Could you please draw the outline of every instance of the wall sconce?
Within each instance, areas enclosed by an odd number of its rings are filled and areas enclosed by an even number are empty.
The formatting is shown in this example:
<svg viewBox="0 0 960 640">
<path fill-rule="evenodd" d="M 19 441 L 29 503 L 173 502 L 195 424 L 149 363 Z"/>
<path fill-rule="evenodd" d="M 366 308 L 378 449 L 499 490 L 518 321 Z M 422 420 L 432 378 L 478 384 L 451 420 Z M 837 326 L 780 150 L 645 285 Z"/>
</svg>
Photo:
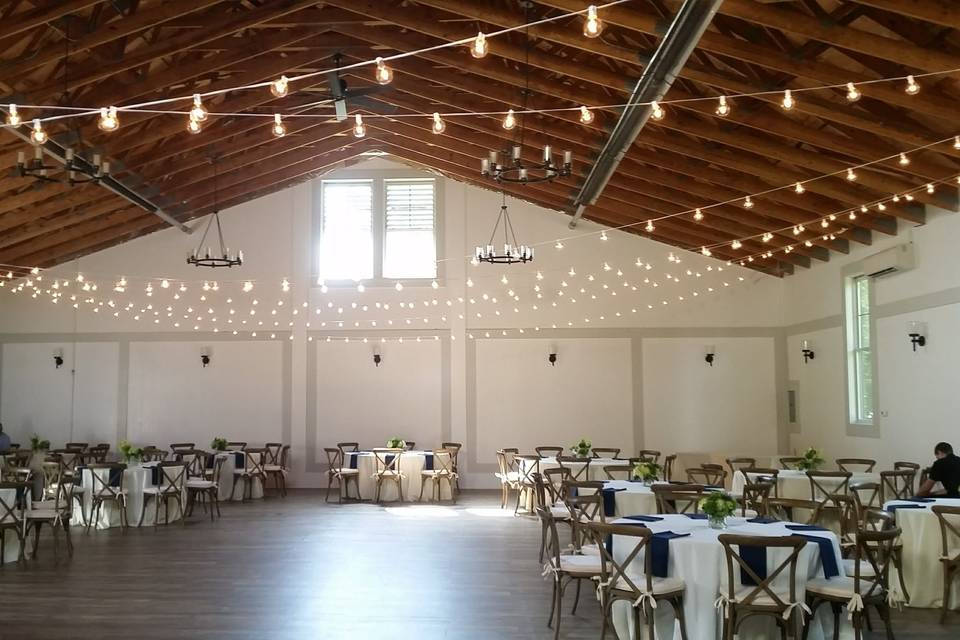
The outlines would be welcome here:
<svg viewBox="0 0 960 640">
<path fill-rule="evenodd" d="M 914 321 L 910 321 L 908 324 L 908 332 L 914 353 L 917 349 L 917 346 L 924 347 L 926 344 L 926 328 L 924 322 Z"/>
<path fill-rule="evenodd" d="M 715 345 L 707 345 L 705 348 L 705 354 L 704 361 L 712 367 L 715 361 Z"/>
<path fill-rule="evenodd" d="M 555 366 L 558 360 L 557 348 L 556 345 L 550 345 L 549 349 L 548 360 L 551 366 Z"/>
<path fill-rule="evenodd" d="M 802 340 L 802 353 L 804 360 L 805 365 L 809 360 L 815 359 L 815 354 L 808 340 Z"/>
<path fill-rule="evenodd" d="M 204 369 L 210 364 L 212 355 L 210 347 L 201 347 L 201 362 Z"/>
<path fill-rule="evenodd" d="M 63 348 L 58 348 L 53 351 L 53 357 L 56 369 L 61 368 L 64 363 L 63 352 Z"/>
<path fill-rule="evenodd" d="M 374 344 L 373 351 L 373 361 L 376 367 L 379 367 L 379 365 L 382 361 L 382 357 L 378 346 Z"/>
</svg>

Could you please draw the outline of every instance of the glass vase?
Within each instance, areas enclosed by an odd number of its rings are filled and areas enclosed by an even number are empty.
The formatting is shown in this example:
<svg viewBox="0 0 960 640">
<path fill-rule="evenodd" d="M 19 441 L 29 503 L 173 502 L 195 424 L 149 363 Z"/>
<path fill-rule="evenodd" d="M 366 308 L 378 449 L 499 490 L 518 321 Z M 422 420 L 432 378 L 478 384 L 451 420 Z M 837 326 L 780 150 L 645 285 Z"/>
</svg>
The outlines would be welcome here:
<svg viewBox="0 0 960 640">
<path fill-rule="evenodd" d="M 708 523 L 709 527 L 713 529 L 722 530 L 726 528 L 726 518 L 723 516 L 708 516 Z"/>
</svg>

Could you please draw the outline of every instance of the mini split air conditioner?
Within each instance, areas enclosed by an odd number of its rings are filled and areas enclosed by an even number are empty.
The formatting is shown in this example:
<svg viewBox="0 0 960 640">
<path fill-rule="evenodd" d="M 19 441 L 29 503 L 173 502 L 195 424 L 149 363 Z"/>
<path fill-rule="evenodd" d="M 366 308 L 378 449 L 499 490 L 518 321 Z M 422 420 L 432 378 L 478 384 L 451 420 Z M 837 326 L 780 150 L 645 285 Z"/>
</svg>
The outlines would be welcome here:
<svg viewBox="0 0 960 640">
<path fill-rule="evenodd" d="M 895 246 L 865 258 L 862 263 L 864 273 L 871 278 L 877 278 L 909 270 L 915 267 L 914 247 L 912 242 Z"/>
</svg>

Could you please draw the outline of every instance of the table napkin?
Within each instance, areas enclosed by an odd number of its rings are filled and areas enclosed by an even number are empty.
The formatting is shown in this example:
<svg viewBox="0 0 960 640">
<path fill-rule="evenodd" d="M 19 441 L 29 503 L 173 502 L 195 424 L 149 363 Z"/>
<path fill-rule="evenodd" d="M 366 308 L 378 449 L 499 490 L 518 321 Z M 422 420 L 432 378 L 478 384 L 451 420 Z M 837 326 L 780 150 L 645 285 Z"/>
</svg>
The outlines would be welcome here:
<svg viewBox="0 0 960 640">
<path fill-rule="evenodd" d="M 650 551 L 652 554 L 651 562 L 652 566 L 652 574 L 657 577 L 665 578 L 668 574 L 669 556 L 669 541 L 676 538 L 687 537 L 691 533 L 675 533 L 671 531 L 664 531 L 652 535 L 650 539 Z"/>
<path fill-rule="evenodd" d="M 820 552 L 820 558 L 824 573 L 824 577 L 828 579 L 834 577 L 839 576 L 839 565 L 836 555 L 834 546 L 831 539 L 822 536 L 795 534 L 811 542 L 818 544 Z"/>
<path fill-rule="evenodd" d="M 828 531 L 828 529 L 817 525 L 799 524 L 788 524 L 784 526 L 791 531 Z"/>
<path fill-rule="evenodd" d="M 658 522 L 663 520 L 663 518 L 658 516 L 644 515 L 629 515 L 622 518 L 642 522 Z"/>
<path fill-rule="evenodd" d="M 696 520 L 707 520 L 708 518 L 707 514 L 693 513 L 683 514 L 688 518 Z"/>
<path fill-rule="evenodd" d="M 739 550 L 739 554 L 744 561 L 756 574 L 761 580 L 766 579 L 767 575 L 766 548 L 761 546 L 745 545 L 740 545 Z M 742 566 L 740 570 L 741 578 L 741 584 L 751 586 L 755 586 L 758 584 Z"/>
<path fill-rule="evenodd" d="M 759 516 L 746 520 L 750 523 L 763 524 L 767 524 L 781 522 L 776 518 L 763 516 Z"/>
<path fill-rule="evenodd" d="M 608 517 L 615 516 L 615 493 L 621 491 L 625 491 L 625 488 L 621 488 L 617 489 L 613 488 L 603 488 L 602 491 L 604 515 Z"/>
<path fill-rule="evenodd" d="M 924 509 L 925 507 L 920 504 L 891 504 L 886 507 L 886 512 L 893 513 L 898 510 L 903 509 Z"/>
</svg>

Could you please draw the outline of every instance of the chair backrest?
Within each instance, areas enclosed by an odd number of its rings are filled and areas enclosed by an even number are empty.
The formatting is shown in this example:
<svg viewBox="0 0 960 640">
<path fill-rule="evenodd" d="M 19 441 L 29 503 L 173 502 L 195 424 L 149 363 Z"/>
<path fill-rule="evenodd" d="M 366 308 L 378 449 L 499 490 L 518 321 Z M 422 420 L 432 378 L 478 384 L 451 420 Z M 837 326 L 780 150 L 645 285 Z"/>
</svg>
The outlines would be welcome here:
<svg viewBox="0 0 960 640">
<path fill-rule="evenodd" d="M 643 449 L 638 452 L 638 457 L 648 462 L 658 462 L 661 452 L 657 450 L 653 450 Z"/>
<path fill-rule="evenodd" d="M 75 450 L 79 450 L 79 452 L 84 452 L 88 447 L 90 443 L 82 442 L 69 442 L 65 444 L 65 449 Z"/>
<path fill-rule="evenodd" d="M 655 496 L 657 507 L 659 513 L 683 513 L 694 514 L 699 513 L 699 503 L 704 495 L 704 486 L 697 484 L 678 485 L 664 484 L 654 484 L 651 488 Z"/>
<path fill-rule="evenodd" d="M 726 458 L 726 464 L 730 471 L 731 477 L 739 470 L 753 468 L 757 466 L 757 462 L 755 458 L 749 457 L 736 457 L 734 458 Z"/>
<path fill-rule="evenodd" d="M 61 456 L 62 461 L 68 474 L 72 473 L 78 464 L 82 462 L 82 450 L 75 448 L 64 448 L 62 449 L 54 449 L 49 453 Z"/>
<path fill-rule="evenodd" d="M 564 451 L 564 447 L 552 446 L 539 446 L 535 448 L 536 453 L 542 457 L 556 457 L 562 455 Z"/>
<path fill-rule="evenodd" d="M 868 509 L 881 507 L 884 501 L 881 497 L 881 488 L 880 484 L 873 482 L 863 482 L 849 484 L 849 494 L 854 502 L 859 515 L 862 517 L 863 513 Z"/>
<path fill-rule="evenodd" d="M 280 467 L 285 470 L 289 470 L 290 458 L 290 453 L 291 445 L 283 445 L 281 448 L 279 463 Z"/>
<path fill-rule="evenodd" d="M 767 502 L 776 485 L 770 482 L 745 482 L 743 486 L 740 502 L 741 516 L 746 517 L 746 510 L 749 509 L 755 511 L 759 517 L 767 515 Z"/>
<path fill-rule="evenodd" d="M 541 523 L 542 530 L 544 555 L 547 559 L 549 565 L 558 569 L 561 565 L 560 559 L 561 551 L 560 541 L 556 525 L 555 519 L 550 509 L 542 506 L 536 506 L 535 511 Z"/>
<path fill-rule="evenodd" d="M 441 442 L 441 448 L 448 450 L 450 456 L 452 461 L 452 467 L 454 472 L 458 472 L 458 459 L 459 453 L 462 448 L 462 443 L 452 442 Z"/>
<path fill-rule="evenodd" d="M 779 494 L 778 480 L 780 469 L 770 468 L 753 467 L 753 468 L 740 470 L 747 483 L 756 482 L 765 482 L 773 484 L 771 494 L 776 498 Z"/>
<path fill-rule="evenodd" d="M 536 473 L 540 473 L 540 467 L 541 457 L 538 455 L 516 455 L 515 459 L 517 463 L 517 469 L 519 474 L 518 479 L 520 483 L 525 486 L 533 486 L 534 482 L 532 474 Z"/>
<path fill-rule="evenodd" d="M 171 443 L 170 446 L 171 451 L 175 453 L 179 449 L 184 449 L 191 450 L 195 448 L 195 443 L 191 442 L 182 442 L 180 443 Z"/>
<path fill-rule="evenodd" d="M 653 593 L 652 553 L 643 551 L 648 548 L 652 533 L 647 527 L 599 522 L 587 522 L 585 528 L 591 540 L 597 545 L 600 553 L 600 567 L 601 603 L 610 591 L 615 588 L 619 593 L 625 592 L 631 601 L 636 601 L 644 594 Z M 641 553 L 643 566 L 642 572 L 636 568 Z M 615 543 L 618 548 L 613 552 Z"/>
<path fill-rule="evenodd" d="M 266 457 L 265 464 L 274 465 L 280 465 L 279 458 L 282 447 L 282 443 L 274 442 L 266 442 L 263 447 L 266 451 Z"/>
<path fill-rule="evenodd" d="M 728 599 L 740 605 L 764 604 L 769 605 L 771 600 L 778 609 L 785 610 L 796 601 L 796 572 L 800 553 L 807 543 L 806 539 L 796 536 L 775 537 L 721 534 L 718 539 L 724 550 L 727 570 L 726 589 L 721 585 L 721 592 L 725 591 Z M 773 569 L 768 568 L 762 578 L 749 561 L 744 558 L 746 548 L 762 548 L 765 563 L 770 554 L 766 553 L 769 549 L 786 550 L 788 555 Z M 783 589 L 775 589 L 777 583 L 788 582 L 788 593 L 785 601 Z M 747 586 L 748 590 L 743 592 L 743 586 Z M 735 575 L 735 567 L 739 570 Z M 779 581 L 776 579 L 783 574 Z"/>
<path fill-rule="evenodd" d="M 414 450 L 416 447 L 416 442 L 414 441 L 405 441 L 405 443 L 404 450 L 409 451 Z"/>
<path fill-rule="evenodd" d="M 816 524 L 820 521 L 821 507 L 820 502 L 804 499 L 799 499 L 775 497 L 767 499 L 767 515 L 784 521 L 797 522 L 803 524 Z"/>
<path fill-rule="evenodd" d="M 915 495 L 915 480 L 917 471 L 912 469 L 903 469 L 892 471 L 880 471 L 880 495 L 881 502 L 897 499 L 907 499 Z"/>
<path fill-rule="evenodd" d="M 22 514 L 26 508 L 30 492 L 30 484 L 23 482 L 0 482 L 0 527 L 7 527 L 11 528 L 18 527 L 22 524 Z"/>
<path fill-rule="evenodd" d="M 245 456 L 245 468 L 248 474 L 256 476 L 265 476 L 265 472 L 264 465 L 266 464 L 267 452 L 266 448 L 248 448 L 244 450 Z"/>
<path fill-rule="evenodd" d="M 662 478 L 666 481 L 672 480 L 673 467 L 677 458 L 677 454 L 672 454 L 667 456 L 664 460 L 663 473 L 664 477 Z"/>
<path fill-rule="evenodd" d="M 686 470 L 687 478 L 690 483 L 723 487 L 725 482 L 726 472 L 724 468 L 710 468 L 700 467 L 698 468 L 690 468 Z"/>
<path fill-rule="evenodd" d="M 835 461 L 840 471 L 851 472 L 871 473 L 876 464 L 876 460 L 864 458 L 837 458 Z"/>
<path fill-rule="evenodd" d="M 810 483 L 811 499 L 820 502 L 824 508 L 834 503 L 837 496 L 845 496 L 848 492 L 851 473 L 843 471 L 806 471 Z"/>
<path fill-rule="evenodd" d="M 355 452 L 359 451 L 359 442 L 340 442 L 336 445 L 341 451 L 348 452 Z"/>
<path fill-rule="evenodd" d="M 889 570 L 894 558 L 894 548 L 901 533 L 899 528 L 895 527 L 881 531 L 863 530 L 857 531 L 856 538 L 854 573 L 854 593 L 860 593 L 864 600 L 886 599 L 889 580 Z M 861 573 L 863 568 L 869 567 L 871 571 L 865 577 Z"/>
<path fill-rule="evenodd" d="M 591 451 L 594 458 L 608 458 L 615 459 L 619 456 L 621 449 L 613 447 L 593 447 Z"/>
<path fill-rule="evenodd" d="M 516 450 L 511 450 L 499 449 L 496 453 L 499 471 L 499 478 L 502 484 L 508 483 L 508 473 L 517 471 L 515 456 L 517 452 Z"/>
<path fill-rule="evenodd" d="M 54 500 L 54 509 L 60 516 L 64 517 L 71 512 L 73 501 L 72 489 L 73 489 L 72 479 L 68 473 L 66 466 L 61 455 L 57 454 L 51 454 L 46 457 L 43 463 L 44 485 L 44 498 Z"/>
<path fill-rule="evenodd" d="M 97 463 L 88 466 L 92 480 L 92 497 L 103 499 L 118 499 L 123 492 L 124 471 L 128 468 L 126 464 L 110 463 Z"/>
<path fill-rule="evenodd" d="M 790 456 L 786 457 L 779 457 L 779 463 L 783 469 L 791 470 L 795 470 L 799 468 L 797 465 L 805 459 L 803 457 Z"/>
<path fill-rule="evenodd" d="M 187 465 L 187 474 L 188 478 L 197 478 L 204 479 L 206 474 L 206 468 L 208 456 L 209 455 L 206 451 L 194 449 L 195 450 L 181 450 L 177 452 L 175 459 L 183 462 Z"/>
<path fill-rule="evenodd" d="M 154 446 L 148 446 L 143 448 L 142 460 L 143 462 L 164 461 L 167 457 L 169 453 Z M 179 450 L 193 450 L 192 446 L 188 448 L 182 447 L 179 449 L 171 449 L 175 453 Z"/>
<path fill-rule="evenodd" d="M 241 451 L 245 450 L 247 446 L 247 442 L 234 441 L 230 442 L 227 442 L 227 450 L 237 450 Z"/>
<path fill-rule="evenodd" d="M 374 453 L 375 469 L 375 474 L 379 476 L 389 473 L 395 473 L 399 471 L 399 464 L 401 455 L 405 450 L 402 448 L 375 448 L 371 451 Z"/>
<path fill-rule="evenodd" d="M 919 473 L 920 469 L 920 465 L 917 463 L 906 461 L 897 461 L 893 463 L 893 469 L 898 471 L 901 470 L 912 470 Z"/>
<path fill-rule="evenodd" d="M 563 501 L 566 496 L 566 485 L 575 479 L 569 467 L 553 467 L 542 470 L 541 475 L 543 479 L 546 492 L 550 502 L 543 505 L 556 504 Z"/>
<path fill-rule="evenodd" d="M 585 528 L 587 523 L 594 522 L 605 522 L 605 515 L 603 505 L 602 482 L 579 483 L 575 482 L 569 484 L 564 502 L 571 515 L 572 541 L 575 551 L 579 552 L 584 544 L 588 542 L 589 535 Z"/>
<path fill-rule="evenodd" d="M 632 466 L 628 464 L 624 465 L 607 465 L 602 467 L 604 473 L 609 480 L 630 480 L 632 473 Z"/>
<path fill-rule="evenodd" d="M 557 455 L 557 463 L 562 467 L 569 468 L 574 480 L 587 480 L 589 477 L 589 470 L 591 458 L 580 458 L 572 456 Z"/>
<path fill-rule="evenodd" d="M 931 509 L 938 519 L 941 536 L 941 557 L 953 562 L 960 561 L 960 506 L 934 505 Z"/>
<path fill-rule="evenodd" d="M 328 473 L 332 474 L 335 473 L 343 467 L 345 459 L 344 456 L 344 452 L 339 448 L 325 447 L 324 450 L 327 460 L 328 468 Z"/>
<path fill-rule="evenodd" d="M 187 464 L 182 461 L 162 461 L 156 464 L 159 468 L 159 477 L 158 488 L 164 493 L 173 493 L 182 492 L 186 483 L 187 473 Z"/>
<path fill-rule="evenodd" d="M 433 466 L 433 470 L 436 475 L 452 477 L 456 473 L 455 462 L 456 451 L 445 448 L 440 448 L 432 450 Z"/>
<path fill-rule="evenodd" d="M 90 460 L 96 463 L 105 463 L 110 448 L 110 444 L 99 444 L 88 448 L 86 457 Z"/>
</svg>

